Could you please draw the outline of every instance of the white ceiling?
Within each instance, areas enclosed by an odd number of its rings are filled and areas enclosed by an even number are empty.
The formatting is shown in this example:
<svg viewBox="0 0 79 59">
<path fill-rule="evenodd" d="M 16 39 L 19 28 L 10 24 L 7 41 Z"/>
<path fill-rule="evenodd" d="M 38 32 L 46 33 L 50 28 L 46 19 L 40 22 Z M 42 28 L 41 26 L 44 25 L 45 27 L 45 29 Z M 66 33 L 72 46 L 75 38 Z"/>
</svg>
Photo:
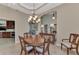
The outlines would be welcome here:
<svg viewBox="0 0 79 59">
<path fill-rule="evenodd" d="M 23 4 L 25 3 L 20 3 L 19 5 L 27 9 L 32 10 L 33 10 L 33 3 L 29 3 Z M 34 5 L 34 9 L 38 9 L 44 5 L 46 4 L 42 3 L 34 3 L 35 7 Z"/>
<path fill-rule="evenodd" d="M 4 4 L 0 4 L 8 7 L 9 7 L 13 9 L 17 10 L 26 14 L 32 14 L 33 12 L 33 3 L 2 3 Z M 46 13 L 46 12 L 55 7 L 61 5 L 61 3 L 35 3 L 35 8 L 34 6 L 35 12 L 35 13 L 39 15 L 40 14 Z"/>
</svg>

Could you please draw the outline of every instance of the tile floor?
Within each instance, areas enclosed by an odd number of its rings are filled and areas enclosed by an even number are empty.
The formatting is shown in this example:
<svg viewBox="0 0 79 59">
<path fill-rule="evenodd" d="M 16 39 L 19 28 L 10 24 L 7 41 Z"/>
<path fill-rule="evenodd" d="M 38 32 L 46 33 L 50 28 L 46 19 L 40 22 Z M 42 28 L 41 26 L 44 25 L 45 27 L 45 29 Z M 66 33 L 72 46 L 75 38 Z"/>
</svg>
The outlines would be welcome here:
<svg viewBox="0 0 79 59">
<path fill-rule="evenodd" d="M 8 40 L 4 39 L 4 40 L 0 39 L 0 55 L 19 55 L 20 53 L 20 44 L 18 43 L 19 44 L 15 44 L 13 38 L 12 40 L 10 39 L 6 39 Z M 50 54 L 53 55 L 66 55 L 66 49 L 64 47 L 61 51 L 60 47 L 55 46 L 57 45 L 52 45 L 51 43 L 50 48 Z M 75 52 L 75 50 L 71 51 L 70 50 L 70 55 L 77 55 Z M 5 44 L 4 45 L 4 43 L 5 43 Z"/>
</svg>

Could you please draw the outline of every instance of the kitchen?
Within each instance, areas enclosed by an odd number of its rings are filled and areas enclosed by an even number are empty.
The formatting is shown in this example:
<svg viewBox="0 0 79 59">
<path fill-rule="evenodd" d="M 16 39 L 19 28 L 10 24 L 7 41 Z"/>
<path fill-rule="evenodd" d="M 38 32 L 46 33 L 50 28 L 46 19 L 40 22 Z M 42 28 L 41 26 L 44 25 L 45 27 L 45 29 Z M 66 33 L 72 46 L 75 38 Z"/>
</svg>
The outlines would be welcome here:
<svg viewBox="0 0 79 59">
<path fill-rule="evenodd" d="M 15 41 L 15 21 L 11 20 L 0 19 L 0 48 L 1 46 L 5 47 L 6 45 L 8 46 L 8 45 L 11 45 L 13 43 L 14 44 Z M 4 46 L 3 45 L 4 45 Z"/>
</svg>

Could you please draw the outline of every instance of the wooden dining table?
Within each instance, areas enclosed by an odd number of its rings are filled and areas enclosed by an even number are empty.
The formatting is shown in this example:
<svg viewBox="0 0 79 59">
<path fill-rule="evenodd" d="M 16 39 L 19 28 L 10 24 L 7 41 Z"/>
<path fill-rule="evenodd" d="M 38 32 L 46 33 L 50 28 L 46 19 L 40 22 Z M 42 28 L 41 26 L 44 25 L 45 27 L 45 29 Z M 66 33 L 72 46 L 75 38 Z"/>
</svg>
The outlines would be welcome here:
<svg viewBox="0 0 79 59">
<path fill-rule="evenodd" d="M 35 37 L 24 38 L 25 43 L 28 45 L 33 47 L 34 54 L 36 54 L 35 46 L 36 47 L 41 46 L 44 42 L 44 38 L 35 36 Z"/>
</svg>

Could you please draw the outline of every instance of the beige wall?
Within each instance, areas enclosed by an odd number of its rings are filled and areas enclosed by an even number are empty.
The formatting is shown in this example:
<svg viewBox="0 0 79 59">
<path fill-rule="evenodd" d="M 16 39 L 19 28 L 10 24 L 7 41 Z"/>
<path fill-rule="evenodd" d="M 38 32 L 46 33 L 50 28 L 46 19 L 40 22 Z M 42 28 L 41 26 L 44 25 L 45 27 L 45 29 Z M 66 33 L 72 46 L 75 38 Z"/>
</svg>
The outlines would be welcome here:
<svg viewBox="0 0 79 59">
<path fill-rule="evenodd" d="M 15 36 L 16 34 L 15 38 L 15 42 L 19 42 L 18 37 L 18 35 L 22 35 L 23 33 L 28 31 L 29 27 L 28 29 L 28 23 L 26 21 L 27 17 L 26 19 L 26 14 L 21 13 L 21 12 L 16 11 L 18 10 L 14 10 L 10 8 L 0 5 L 0 18 L 3 19 L 11 20 L 15 20 Z"/>
<path fill-rule="evenodd" d="M 79 33 L 79 4 L 73 4 L 69 3 L 71 4 L 64 4 L 53 9 L 54 10 L 58 11 L 57 12 L 57 44 L 61 44 L 60 43 L 63 38 L 69 38 L 69 34 L 72 33 Z"/>
</svg>

